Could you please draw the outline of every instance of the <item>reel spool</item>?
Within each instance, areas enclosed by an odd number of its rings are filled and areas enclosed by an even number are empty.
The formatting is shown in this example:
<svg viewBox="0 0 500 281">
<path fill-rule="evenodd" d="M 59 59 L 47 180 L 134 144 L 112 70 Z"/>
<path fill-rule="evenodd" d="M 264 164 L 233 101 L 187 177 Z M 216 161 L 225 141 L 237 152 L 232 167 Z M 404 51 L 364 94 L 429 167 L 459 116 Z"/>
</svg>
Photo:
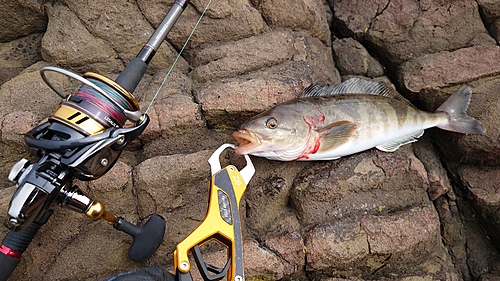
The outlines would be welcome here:
<svg viewBox="0 0 500 281">
<path fill-rule="evenodd" d="M 101 75 L 89 72 L 81 76 L 63 69 L 49 66 L 41 69 L 40 74 L 47 85 L 64 99 L 49 117 L 48 121 L 36 127 L 25 135 L 26 143 L 32 148 L 44 151 L 56 151 L 62 154 L 61 163 L 74 168 L 75 176 L 82 180 L 94 180 L 106 173 L 116 162 L 126 144 L 136 138 L 145 128 L 150 121 L 146 114 L 142 115 L 138 104 L 133 95 L 117 83 Z M 83 83 L 74 94 L 64 95 L 49 81 L 46 75 L 48 71 L 60 73 Z M 123 128 L 127 121 L 134 122 L 134 127 Z"/>
</svg>

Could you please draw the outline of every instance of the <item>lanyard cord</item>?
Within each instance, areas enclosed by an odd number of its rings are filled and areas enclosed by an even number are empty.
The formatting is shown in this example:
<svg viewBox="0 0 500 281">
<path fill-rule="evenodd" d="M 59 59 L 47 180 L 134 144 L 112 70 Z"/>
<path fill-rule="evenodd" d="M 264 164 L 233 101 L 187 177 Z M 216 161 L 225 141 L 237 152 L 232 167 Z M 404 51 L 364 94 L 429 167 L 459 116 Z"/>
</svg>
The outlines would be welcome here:
<svg viewBox="0 0 500 281">
<path fill-rule="evenodd" d="M 203 11 L 191 32 L 177 56 L 163 80 L 152 99 L 144 113 L 145 114 L 148 112 L 158 95 L 165 83 L 167 79 L 170 75 L 173 70 L 173 69 L 180 57 L 197 27 L 201 21 L 201 20 L 208 9 L 210 4 L 212 0 L 209 0 Z"/>
</svg>

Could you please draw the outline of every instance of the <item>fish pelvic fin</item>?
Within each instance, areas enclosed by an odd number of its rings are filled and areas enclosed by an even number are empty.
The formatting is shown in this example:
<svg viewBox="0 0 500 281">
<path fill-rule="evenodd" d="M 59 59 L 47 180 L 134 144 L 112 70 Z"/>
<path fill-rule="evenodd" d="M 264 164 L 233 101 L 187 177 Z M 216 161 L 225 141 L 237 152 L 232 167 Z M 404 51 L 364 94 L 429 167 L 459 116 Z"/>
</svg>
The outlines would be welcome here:
<svg viewBox="0 0 500 281">
<path fill-rule="evenodd" d="M 357 94 L 365 94 L 382 96 L 395 99 L 403 102 L 411 107 L 415 107 L 404 97 L 394 89 L 388 85 L 382 82 L 377 82 L 354 77 L 356 78 L 351 78 L 337 85 L 331 86 L 325 86 L 313 85 L 308 87 L 301 93 L 300 97 L 320 97 L 336 95 Z"/>
<path fill-rule="evenodd" d="M 477 120 L 467 115 L 466 111 L 470 102 L 472 91 L 469 86 L 464 86 L 454 93 L 437 109 L 437 111 L 446 112 L 449 117 L 449 123 L 437 127 L 446 130 L 460 133 L 465 134 L 482 134 L 486 132 L 486 130 L 482 124 Z"/>
<path fill-rule="evenodd" d="M 320 144 L 319 148 L 317 152 L 323 152 L 331 150 L 347 142 L 352 136 L 356 130 L 356 124 L 352 122 L 348 121 L 340 121 L 328 125 L 317 130 L 320 136 Z"/>
<path fill-rule="evenodd" d="M 425 130 L 421 130 L 416 132 L 398 139 L 376 146 L 376 148 L 382 151 L 387 152 L 393 152 L 403 145 L 417 141 L 417 139 L 423 135 L 424 131 Z"/>
</svg>

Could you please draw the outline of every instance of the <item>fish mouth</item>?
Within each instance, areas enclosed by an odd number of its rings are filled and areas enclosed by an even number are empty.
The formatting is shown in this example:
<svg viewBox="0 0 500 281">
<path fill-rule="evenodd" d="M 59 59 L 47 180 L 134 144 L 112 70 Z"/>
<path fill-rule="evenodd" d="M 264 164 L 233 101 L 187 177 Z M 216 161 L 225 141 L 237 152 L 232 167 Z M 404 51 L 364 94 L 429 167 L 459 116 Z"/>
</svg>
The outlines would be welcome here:
<svg viewBox="0 0 500 281">
<path fill-rule="evenodd" d="M 251 149 L 261 145 L 261 141 L 260 140 L 254 132 L 246 130 L 247 129 L 242 129 L 238 131 L 232 133 L 233 138 L 239 143 L 237 144 L 239 144 L 235 151 L 235 153 L 241 155 L 248 154 L 253 150 Z"/>
</svg>

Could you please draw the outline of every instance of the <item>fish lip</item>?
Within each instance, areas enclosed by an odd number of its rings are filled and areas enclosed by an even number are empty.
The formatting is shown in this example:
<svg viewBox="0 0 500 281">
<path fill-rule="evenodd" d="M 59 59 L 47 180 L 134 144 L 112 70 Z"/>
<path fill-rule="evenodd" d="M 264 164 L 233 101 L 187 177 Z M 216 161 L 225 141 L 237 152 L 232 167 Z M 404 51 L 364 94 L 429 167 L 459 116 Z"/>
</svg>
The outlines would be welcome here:
<svg viewBox="0 0 500 281">
<path fill-rule="evenodd" d="M 244 129 L 240 129 L 239 131 L 233 132 L 232 136 L 238 143 L 239 144 L 235 151 L 236 154 L 241 154 L 239 155 L 248 154 L 248 152 L 252 147 L 256 147 L 261 145 L 261 141 L 260 140 L 254 132 Z"/>
</svg>

